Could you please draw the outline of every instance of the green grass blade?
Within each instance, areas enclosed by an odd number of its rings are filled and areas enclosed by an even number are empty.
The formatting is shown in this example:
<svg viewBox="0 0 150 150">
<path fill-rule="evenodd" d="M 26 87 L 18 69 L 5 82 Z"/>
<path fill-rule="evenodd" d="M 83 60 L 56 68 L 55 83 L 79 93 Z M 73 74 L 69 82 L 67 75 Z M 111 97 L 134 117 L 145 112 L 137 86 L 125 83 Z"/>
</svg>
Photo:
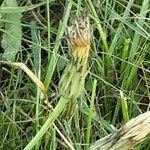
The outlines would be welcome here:
<svg viewBox="0 0 150 150">
<path fill-rule="evenodd" d="M 97 80 L 94 80 L 92 94 L 90 103 L 90 107 L 88 117 L 87 127 L 86 140 L 86 150 L 88 150 L 90 139 L 91 133 L 91 129 L 92 117 L 94 109 L 94 101 L 96 94 L 96 92 Z"/>
<path fill-rule="evenodd" d="M 137 32 L 135 32 L 132 45 L 129 56 L 129 61 L 131 61 L 132 62 L 138 49 L 139 43 L 141 37 L 139 33 Z M 145 18 L 147 13 L 146 13 L 149 8 L 150 2 L 149 0 L 144 0 L 143 3 L 140 14 L 138 14 L 144 17 L 142 18 Z M 144 21 L 139 19 L 138 22 L 138 23 L 142 28 L 144 24 Z"/>
<path fill-rule="evenodd" d="M 120 69 L 122 75 L 124 71 L 124 70 L 126 67 L 126 63 L 125 62 L 128 56 L 129 52 L 129 45 L 130 41 L 128 38 L 126 41 L 125 39 L 124 47 L 122 51 L 122 55 L 121 58 L 123 61 L 121 63 L 121 71 Z"/>
<path fill-rule="evenodd" d="M 103 28 L 102 27 L 100 20 L 97 14 L 93 4 L 91 0 L 86 0 L 90 9 L 90 10 L 92 14 L 92 16 L 91 16 L 94 20 L 96 24 L 98 30 L 102 39 L 104 47 L 105 52 L 108 52 L 108 47 L 106 39 L 106 35 Z"/>
<path fill-rule="evenodd" d="M 120 91 L 120 97 L 122 109 L 122 111 L 124 122 L 128 122 L 129 120 L 128 107 L 126 97 L 125 98 L 122 91 Z"/>
<path fill-rule="evenodd" d="M 34 44 L 32 46 L 33 56 L 34 62 L 35 74 L 37 75 L 38 79 L 41 79 L 41 48 Z M 40 116 L 39 115 L 41 110 L 40 103 L 41 105 L 40 96 L 40 92 L 39 88 L 37 88 L 36 97 L 36 134 L 39 130 L 39 125 L 40 127 L 39 118 Z M 41 45 L 40 36 L 38 33 L 37 26 L 35 22 L 31 22 L 31 34 L 32 42 L 37 44 L 40 45 Z M 36 150 L 38 150 L 40 145 L 40 142 L 37 142 L 36 146 Z"/>
<path fill-rule="evenodd" d="M 41 140 L 44 135 L 53 124 L 55 120 L 61 113 L 64 109 L 67 103 L 68 103 L 68 99 L 62 98 L 61 98 L 58 103 L 54 110 L 52 112 L 49 116 L 45 123 L 44 124 L 39 131 L 28 144 L 24 149 L 25 150 L 31 150 L 36 144 L 39 140 Z"/>
<path fill-rule="evenodd" d="M 49 52 L 48 53 L 48 60 L 50 60 L 50 31 L 51 33 L 50 29 L 51 31 L 50 20 L 50 5 L 49 7 L 50 0 L 46 0 L 47 4 L 46 2 L 47 10 L 47 26 L 48 40 L 48 44 L 47 48 Z"/>
<path fill-rule="evenodd" d="M 113 39 L 109 49 L 109 53 L 112 54 L 115 49 L 115 47 L 116 47 L 118 42 L 117 42 L 120 37 L 120 34 L 122 30 L 122 24 L 120 23 L 118 27 L 115 35 Z M 130 12 L 130 10 L 133 4 L 134 0 L 129 0 L 129 1 L 124 13 L 122 14 L 124 14 L 123 17 L 123 18 L 127 18 Z"/>
<path fill-rule="evenodd" d="M 65 29 L 66 29 L 68 20 L 70 13 L 72 5 L 71 3 L 68 3 L 68 5 L 65 12 L 63 19 L 63 20 L 62 24 L 60 21 L 58 33 L 56 39 L 55 45 L 54 46 L 53 53 L 51 57 L 50 61 L 48 65 L 46 74 L 45 78 L 44 83 L 46 87 L 47 90 L 49 86 L 53 75 L 54 71 L 55 70 L 58 59 L 58 56 L 56 55 L 58 51 L 60 44 L 61 41 L 60 41 L 63 35 L 64 35 Z"/>
</svg>

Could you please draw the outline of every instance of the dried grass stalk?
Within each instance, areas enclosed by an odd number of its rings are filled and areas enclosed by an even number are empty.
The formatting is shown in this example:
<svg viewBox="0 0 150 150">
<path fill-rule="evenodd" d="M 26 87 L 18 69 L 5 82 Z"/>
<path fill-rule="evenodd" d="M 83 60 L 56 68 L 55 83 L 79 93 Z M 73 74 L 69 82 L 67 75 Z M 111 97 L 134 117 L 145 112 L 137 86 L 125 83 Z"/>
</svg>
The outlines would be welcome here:
<svg viewBox="0 0 150 150">
<path fill-rule="evenodd" d="M 137 144 L 144 140 L 150 133 L 150 111 L 147 112 L 142 114 L 133 119 L 132 119 L 122 127 L 115 132 L 116 133 L 111 134 L 106 137 L 105 137 L 98 141 L 90 147 L 90 150 L 129 150 L 131 149 Z"/>
</svg>

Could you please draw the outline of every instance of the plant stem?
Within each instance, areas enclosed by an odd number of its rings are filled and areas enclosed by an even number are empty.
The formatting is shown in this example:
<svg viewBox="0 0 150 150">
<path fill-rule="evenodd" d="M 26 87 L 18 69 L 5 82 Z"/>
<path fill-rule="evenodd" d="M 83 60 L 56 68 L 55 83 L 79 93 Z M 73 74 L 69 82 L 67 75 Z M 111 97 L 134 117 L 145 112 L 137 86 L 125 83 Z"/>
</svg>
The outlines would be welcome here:
<svg viewBox="0 0 150 150">
<path fill-rule="evenodd" d="M 50 115 L 49 117 L 46 121 L 42 127 L 39 131 L 34 137 L 28 144 L 24 149 L 25 150 L 31 150 L 36 144 L 44 135 L 47 131 L 52 125 L 55 120 L 60 114 L 64 109 L 69 100 L 70 99 L 68 99 L 61 97 L 57 105 Z"/>
</svg>

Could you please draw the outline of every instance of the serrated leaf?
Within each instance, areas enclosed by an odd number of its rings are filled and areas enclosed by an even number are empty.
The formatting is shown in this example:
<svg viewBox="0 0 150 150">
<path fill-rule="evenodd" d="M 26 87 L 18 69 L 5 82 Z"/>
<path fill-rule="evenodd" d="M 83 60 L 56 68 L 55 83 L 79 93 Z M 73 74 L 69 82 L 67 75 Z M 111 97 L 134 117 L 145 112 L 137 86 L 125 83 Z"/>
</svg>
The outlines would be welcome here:
<svg viewBox="0 0 150 150">
<path fill-rule="evenodd" d="M 18 53 L 21 47 L 22 32 L 21 25 L 21 20 L 22 14 L 18 12 L 19 13 L 15 13 L 16 12 L 12 13 L 7 13 L 5 16 L 6 21 L 9 21 L 5 23 L 5 31 L 2 37 L 1 45 L 4 50 L 4 54 L 3 54 L 2 58 L 8 61 L 14 61 L 15 59 L 16 54 Z M 5 3 L 6 6 L 9 7 L 14 7 L 18 6 L 16 0 L 6 0 Z"/>
</svg>

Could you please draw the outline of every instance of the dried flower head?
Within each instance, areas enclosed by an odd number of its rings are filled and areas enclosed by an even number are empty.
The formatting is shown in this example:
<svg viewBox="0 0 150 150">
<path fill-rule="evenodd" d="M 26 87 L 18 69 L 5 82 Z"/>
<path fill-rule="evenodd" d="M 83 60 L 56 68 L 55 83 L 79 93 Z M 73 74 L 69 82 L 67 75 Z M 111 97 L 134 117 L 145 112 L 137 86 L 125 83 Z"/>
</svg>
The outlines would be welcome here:
<svg viewBox="0 0 150 150">
<path fill-rule="evenodd" d="M 68 28 L 69 39 L 72 47 L 72 51 L 71 52 L 74 59 L 74 60 L 83 65 L 87 62 L 87 59 L 89 55 L 89 51 L 91 42 L 91 28 L 88 15 L 83 15 L 83 16 L 77 19 L 75 19 L 75 20 Z"/>
</svg>

